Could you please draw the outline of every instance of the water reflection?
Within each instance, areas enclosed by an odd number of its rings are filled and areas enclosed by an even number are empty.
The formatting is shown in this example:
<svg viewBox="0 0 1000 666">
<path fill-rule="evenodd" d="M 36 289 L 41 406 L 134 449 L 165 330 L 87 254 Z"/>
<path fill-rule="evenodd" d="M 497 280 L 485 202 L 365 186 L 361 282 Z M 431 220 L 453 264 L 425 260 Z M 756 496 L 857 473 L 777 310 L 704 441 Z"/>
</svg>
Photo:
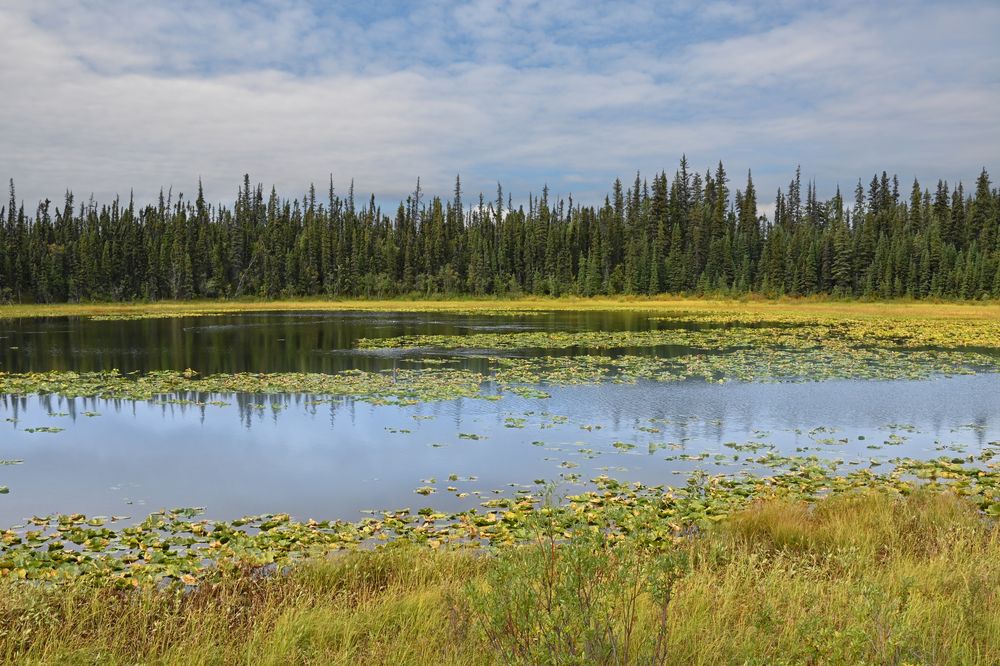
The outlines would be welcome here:
<svg viewBox="0 0 1000 666">
<path fill-rule="evenodd" d="M 204 374 L 247 372 L 336 372 L 348 369 L 379 370 L 392 367 L 400 354 L 361 352 L 352 350 L 358 338 L 433 334 L 452 335 L 475 331 L 541 330 L 548 331 L 605 330 L 648 330 L 679 325 L 651 320 L 648 314 L 629 312 L 560 312 L 514 316 L 496 316 L 412 313 L 255 313 L 139 320 L 99 321 L 80 318 L 56 318 L 0 320 L 0 370 L 11 372 L 38 372 L 52 370 L 98 371 L 116 369 L 126 372 L 137 371 L 195 369 Z"/>
<path fill-rule="evenodd" d="M 0 466 L 0 485 L 10 486 L 11 494 L 0 497 L 0 524 L 10 524 L 30 515 L 57 512 L 140 516 L 162 507 L 204 505 L 213 518 L 232 518 L 245 514 L 284 511 L 301 518 L 358 518 L 362 509 L 432 506 L 446 510 L 474 507 L 483 500 L 541 480 L 564 480 L 587 480 L 600 474 L 652 484 L 674 482 L 676 473 L 696 469 L 718 472 L 746 469 L 745 460 L 767 454 L 823 456 L 862 466 L 885 464 L 896 456 L 930 457 L 976 454 L 1000 438 L 1000 374 L 915 381 L 884 382 L 834 381 L 799 384 L 707 384 L 698 381 L 556 388 L 548 401 L 507 396 L 498 402 L 464 399 L 402 407 L 301 395 L 188 395 L 185 402 L 137 402 L 53 397 L 0 397 L 0 460 L 23 460 L 22 464 Z M 428 484 L 439 490 L 428 498 L 412 490 Z M 64 428 L 63 432 L 26 432 L 41 426 Z"/>
</svg>

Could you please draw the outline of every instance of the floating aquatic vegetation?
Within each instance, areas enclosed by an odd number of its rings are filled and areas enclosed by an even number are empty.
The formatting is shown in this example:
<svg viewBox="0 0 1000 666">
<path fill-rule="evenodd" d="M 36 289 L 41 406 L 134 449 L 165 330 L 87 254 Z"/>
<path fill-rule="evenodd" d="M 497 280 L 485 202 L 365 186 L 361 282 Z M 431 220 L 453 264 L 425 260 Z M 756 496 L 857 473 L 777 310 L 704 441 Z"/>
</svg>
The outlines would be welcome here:
<svg viewBox="0 0 1000 666">
<path fill-rule="evenodd" d="M 511 386 L 508 390 L 512 393 L 521 397 L 531 399 L 545 399 L 552 396 L 547 392 L 534 387 L 526 386 Z"/>
<path fill-rule="evenodd" d="M 448 515 L 426 507 L 415 513 L 408 509 L 380 512 L 360 521 L 294 521 L 286 514 L 255 516 L 227 522 L 203 519 L 198 509 L 179 509 L 154 513 L 138 524 L 115 528 L 105 518 L 68 515 L 35 517 L 25 524 L 0 531 L 0 576 L 57 583 L 89 578 L 129 587 L 166 580 L 192 584 L 221 575 L 232 567 L 284 566 L 304 557 L 398 538 L 436 548 L 510 544 L 534 538 L 529 526 L 531 515 L 543 514 L 566 537 L 575 529 L 600 529 L 613 539 L 631 539 L 645 543 L 680 540 L 693 529 L 718 520 L 758 500 L 781 497 L 809 500 L 832 494 L 871 488 L 893 493 L 910 493 L 918 486 L 950 490 L 971 499 L 987 515 L 1000 516 L 1000 471 L 977 459 L 960 458 L 928 460 L 899 459 L 890 471 L 879 474 L 867 468 L 839 474 L 834 463 L 813 457 L 781 457 L 771 453 L 761 459 L 784 470 L 770 476 L 711 474 L 699 470 L 688 475 L 687 482 L 674 487 L 622 483 L 606 476 L 593 478 L 591 488 L 554 505 L 544 503 L 540 494 L 525 492 L 484 501 L 479 508 Z M 429 496 L 437 489 L 426 485 L 414 491 Z"/>
<path fill-rule="evenodd" d="M 87 319 L 93 321 L 127 321 L 153 319 L 178 318 L 221 315 L 234 313 L 222 310 L 214 309 L 187 309 L 180 311 L 174 311 L 158 309 L 153 309 L 143 312 L 115 314 L 96 314 L 86 315 Z"/>
<path fill-rule="evenodd" d="M 665 328 L 637 331 L 537 331 L 472 333 L 461 335 L 413 335 L 382 338 L 363 338 L 356 342 L 361 349 L 430 347 L 444 349 L 479 349 L 502 350 L 577 348 L 585 350 L 650 347 L 685 347 L 704 350 L 718 350 L 745 347 L 800 349 L 824 346 L 847 350 L 858 345 L 903 349 L 931 348 L 944 349 L 983 349 L 1000 350 L 1000 322 L 989 320 L 948 320 L 881 318 L 851 319 L 821 319 L 793 316 L 759 318 L 755 315 L 717 313 L 710 317 L 687 313 L 661 319 L 684 324 L 725 323 L 729 326 L 704 329 L 692 328 Z"/>
<path fill-rule="evenodd" d="M 728 330 L 735 327 L 751 327 L 767 330 L 769 335 L 776 328 L 787 328 L 801 336 L 848 340 L 868 344 L 886 344 L 909 347 L 967 348 L 1000 349 L 1000 320 L 984 318 L 945 318 L 902 316 L 880 316 L 854 317 L 832 314 L 755 312 L 731 310 L 712 312 L 678 312 L 666 316 L 652 317 L 651 321 L 664 321 L 674 323 L 712 324 Z"/>
<path fill-rule="evenodd" d="M 506 391 L 532 400 L 550 397 L 545 387 L 603 382 L 631 383 L 641 380 L 664 382 L 694 379 L 715 383 L 730 381 L 807 381 L 833 379 L 910 379 L 1000 370 L 1000 343 L 1000 324 L 988 321 L 950 321 L 932 326 L 920 320 L 843 320 L 803 324 L 797 325 L 744 327 L 692 330 L 679 328 L 645 331 L 614 331 L 479 333 L 457 336 L 417 336 L 363 340 L 359 344 L 365 348 L 432 345 L 452 349 L 524 350 L 529 348 L 598 350 L 673 347 L 677 355 L 633 354 L 520 357 L 487 357 L 484 372 L 438 366 L 375 372 L 237 374 L 200 376 L 196 371 L 159 371 L 142 374 L 53 372 L 45 373 L 0 373 L 0 393 L 16 395 L 54 393 L 70 397 L 91 397 L 179 402 L 201 405 L 225 403 L 197 399 L 197 394 L 244 393 L 293 393 L 351 397 L 379 404 L 402 404 L 467 397 L 497 400 Z"/>
<path fill-rule="evenodd" d="M 727 442 L 723 443 L 724 447 L 730 448 L 736 451 L 756 453 L 762 450 L 769 449 L 774 449 L 773 445 L 767 443 L 756 441 L 751 442 L 740 443 L 734 442 Z"/>
<path fill-rule="evenodd" d="M 922 379 L 937 375 L 975 374 L 978 370 L 997 371 L 1000 367 L 1000 360 L 977 353 L 934 351 L 897 351 L 882 349 L 856 349 L 847 354 L 819 348 L 809 352 L 768 349 L 745 349 L 716 354 L 693 354 L 675 357 L 623 355 L 615 357 L 598 355 L 521 358 L 494 357 L 489 360 L 495 369 L 492 376 L 502 387 L 522 383 L 544 383 L 556 386 L 603 382 L 632 383 L 641 380 L 664 382 L 698 379 L 712 383 L 731 381 L 817 381 L 833 379 L 868 379 L 873 380 Z"/>
<path fill-rule="evenodd" d="M 124 374 L 117 371 L 87 373 L 65 372 L 33 373 L 0 373 L 0 393 L 15 395 L 40 394 L 57 394 L 67 397 L 95 397 L 107 399 L 151 400 L 158 397 L 195 394 L 246 393 L 266 394 L 284 393 L 348 396 L 373 402 L 406 404 L 424 400 L 438 400 L 478 396 L 485 377 L 479 373 L 455 369 L 398 369 L 385 372 L 346 371 L 335 374 L 309 373 L 281 373 L 261 374 L 243 373 L 200 376 L 194 371 L 159 371 L 142 374 Z"/>
</svg>

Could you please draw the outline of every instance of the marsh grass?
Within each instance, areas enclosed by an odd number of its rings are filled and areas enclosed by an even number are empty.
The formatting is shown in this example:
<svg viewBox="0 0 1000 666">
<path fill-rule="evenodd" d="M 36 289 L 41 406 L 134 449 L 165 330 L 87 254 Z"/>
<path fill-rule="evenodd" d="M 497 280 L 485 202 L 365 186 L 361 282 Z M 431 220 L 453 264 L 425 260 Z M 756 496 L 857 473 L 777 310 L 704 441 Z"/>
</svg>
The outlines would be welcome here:
<svg viewBox="0 0 1000 666">
<path fill-rule="evenodd" d="M 731 517 L 700 551 L 697 564 L 677 586 L 672 611 L 671 659 L 681 663 L 925 663 L 986 664 L 1000 661 L 1000 616 L 995 611 L 1000 600 L 1000 531 L 965 502 L 948 493 L 921 492 L 901 501 L 875 492 L 830 498 L 811 508 L 801 504 L 768 503 Z"/>
<path fill-rule="evenodd" d="M 218 300 L 115 303 L 21 304 L 0 304 L 0 318 L 66 316 L 145 318 L 272 311 L 379 311 L 450 312 L 492 314 L 540 311 L 627 311 L 672 312 L 680 311 L 781 313 L 790 315 L 842 317 L 874 317 L 994 320 L 1000 316 L 1000 305 L 995 301 L 965 301 L 901 300 L 879 301 L 841 300 L 825 297 L 768 299 L 757 296 L 738 298 L 662 295 L 653 297 L 564 297 L 554 298 L 532 297 L 502 299 L 488 298 L 402 299 L 378 300 L 351 299 L 339 300 L 317 299 L 285 300 Z"/>
<path fill-rule="evenodd" d="M 460 592 L 462 584 L 482 572 L 486 559 L 455 553 L 438 554 L 426 549 L 388 547 L 375 552 L 360 552 L 305 562 L 284 575 L 262 576 L 250 569 L 214 584 L 186 590 L 181 588 L 122 591 L 101 587 L 43 588 L 5 584 L 0 595 L 0 661 L 32 663 L 148 663 L 181 664 L 245 663 L 264 664 L 313 663 L 469 663 L 477 655 L 462 638 L 457 618 L 452 614 L 450 598 Z"/>
<path fill-rule="evenodd" d="M 970 503 L 946 491 L 921 491 L 905 497 L 873 490 L 833 497 L 811 504 L 773 500 L 756 505 L 674 545 L 653 547 L 636 540 L 609 539 L 594 530 L 566 539 L 539 521 L 534 541 L 489 552 L 438 551 L 401 544 L 304 562 L 283 575 L 263 576 L 249 569 L 195 589 L 146 589 L 123 591 L 84 585 L 48 588 L 13 582 L 0 583 L 0 661 L 40 663 L 469 664 L 518 663 L 582 664 L 699 663 L 869 663 L 1000 664 L 1000 529 Z"/>
</svg>

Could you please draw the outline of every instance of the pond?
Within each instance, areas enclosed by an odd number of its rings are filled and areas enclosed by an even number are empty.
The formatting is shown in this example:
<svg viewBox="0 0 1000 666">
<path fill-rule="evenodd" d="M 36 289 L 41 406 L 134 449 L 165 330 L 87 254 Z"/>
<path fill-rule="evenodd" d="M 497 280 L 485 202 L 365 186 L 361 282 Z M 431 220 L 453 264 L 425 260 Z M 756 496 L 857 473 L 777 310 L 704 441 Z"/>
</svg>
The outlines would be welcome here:
<svg viewBox="0 0 1000 666">
<path fill-rule="evenodd" d="M 650 484 L 681 483 L 689 471 L 773 473 L 792 457 L 815 456 L 846 471 L 863 467 L 886 469 L 898 457 L 930 458 L 975 456 L 1000 439 L 1000 374 L 988 371 L 966 376 L 931 375 L 917 379 L 836 379 L 803 382 L 733 381 L 718 385 L 698 378 L 543 385 L 546 398 L 485 387 L 485 396 L 379 404 L 340 395 L 222 393 L 155 397 L 152 401 L 47 395 L 0 395 L 0 461 L 0 485 L 10 488 L 0 499 L 0 524 L 11 525 L 36 514 L 73 513 L 140 518 L 160 508 L 204 506 L 207 517 L 227 520 L 250 514 L 284 512 L 300 519 L 359 519 L 369 510 L 428 507 L 457 512 L 496 497 L 548 490 L 558 496 L 579 492 L 597 475 Z M 640 312 L 473 314 L 348 312 L 344 313 L 267 313 L 130 320 L 55 318 L 0 321 L 0 371 L 14 373 L 119 371 L 123 373 L 194 369 L 201 374 L 374 372 L 444 361 L 451 367 L 485 372 L 490 361 L 477 350 L 416 345 L 359 349 L 359 340 L 405 336 L 464 336 L 483 333 L 709 331 L 721 323 L 663 321 Z M 503 354 L 520 358 L 601 353 L 681 357 L 692 352 L 688 346 L 656 344 L 638 347 L 503 350 Z"/>
</svg>

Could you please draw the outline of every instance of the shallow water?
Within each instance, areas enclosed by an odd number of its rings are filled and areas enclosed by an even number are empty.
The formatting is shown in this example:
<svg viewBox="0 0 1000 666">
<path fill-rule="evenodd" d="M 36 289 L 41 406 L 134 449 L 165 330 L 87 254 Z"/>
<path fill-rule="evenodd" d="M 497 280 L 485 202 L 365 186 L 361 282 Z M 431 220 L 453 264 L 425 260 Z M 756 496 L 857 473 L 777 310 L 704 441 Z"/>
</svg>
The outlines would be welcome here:
<svg viewBox="0 0 1000 666">
<path fill-rule="evenodd" d="M 376 313 L 354 312 L 320 313 L 253 313 L 153 319 L 106 321 L 77 318 L 51 318 L 0 320 L 0 370 L 11 372 L 40 372 L 50 370 L 96 371 L 117 369 L 123 372 L 196 369 L 203 374 L 249 372 L 336 372 L 349 369 L 376 370 L 392 367 L 397 358 L 413 353 L 402 350 L 354 350 L 357 340 L 364 337 L 391 337 L 405 335 L 457 335 L 476 332 L 623 330 L 632 331 L 679 327 L 676 323 L 651 321 L 648 314 L 633 312 L 558 312 L 513 316 L 459 315 L 439 313 Z"/>
<path fill-rule="evenodd" d="M 550 399 L 530 399 L 507 394 L 500 400 L 461 399 L 399 407 L 301 396 L 222 395 L 209 397 L 227 404 L 202 405 L 41 397 L 0 397 L 0 459 L 24 462 L 0 467 L 0 483 L 11 490 L 0 498 L 0 524 L 9 525 L 30 516 L 63 513 L 142 516 L 164 507 L 204 506 L 209 517 L 223 519 L 258 513 L 287 512 L 298 518 L 360 518 L 362 510 L 430 506 L 447 511 L 475 506 L 487 499 L 556 482 L 556 494 L 580 492 L 580 484 L 599 474 L 650 484 L 683 483 L 681 473 L 700 468 L 708 472 L 767 471 L 754 461 L 765 455 L 815 455 L 843 461 L 843 469 L 887 465 L 894 457 L 966 456 L 1000 439 L 1000 374 L 983 374 L 916 381 L 849 381 L 709 384 L 699 381 L 547 388 Z M 196 369 L 204 373 L 248 371 L 336 371 L 349 368 L 378 369 L 400 362 L 402 351 L 359 352 L 351 349 L 357 338 L 421 333 L 454 334 L 476 330 L 640 330 L 662 325 L 639 313 L 563 313 L 521 317 L 451 316 L 438 314 L 282 313 L 113 322 L 64 319 L 0 321 L 0 368 L 7 371 Z M 27 432 L 38 427 L 63 428 L 60 432 Z M 420 487 L 436 489 L 430 496 L 413 492 Z"/>
</svg>

